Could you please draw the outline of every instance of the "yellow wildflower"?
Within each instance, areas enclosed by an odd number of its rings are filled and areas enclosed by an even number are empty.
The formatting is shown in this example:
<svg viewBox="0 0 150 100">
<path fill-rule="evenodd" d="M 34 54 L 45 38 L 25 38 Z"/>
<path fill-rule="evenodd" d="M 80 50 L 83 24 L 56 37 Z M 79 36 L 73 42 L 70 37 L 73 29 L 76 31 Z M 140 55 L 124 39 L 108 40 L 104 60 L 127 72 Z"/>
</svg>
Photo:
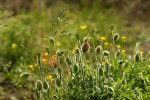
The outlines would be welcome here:
<svg viewBox="0 0 150 100">
<path fill-rule="evenodd" d="M 53 78 L 52 75 L 48 75 L 46 78 L 51 81 L 52 81 Z"/>
<path fill-rule="evenodd" d="M 104 36 L 100 37 L 101 40 L 104 41 L 108 38 L 105 37 Z"/>
<path fill-rule="evenodd" d="M 56 60 L 57 58 L 57 56 L 56 55 L 52 55 L 51 59 L 52 57 L 52 60 Z"/>
<path fill-rule="evenodd" d="M 76 47 L 72 50 L 72 54 L 78 54 L 79 53 L 79 49 L 80 48 Z"/>
<path fill-rule="evenodd" d="M 144 53 L 144 52 L 145 51 L 141 50 L 139 51 L 142 56 Z"/>
<path fill-rule="evenodd" d="M 81 25 L 80 28 L 82 30 L 86 29 L 87 27 L 87 25 Z"/>
<path fill-rule="evenodd" d="M 42 61 L 43 63 L 47 63 L 47 59 L 45 58 L 43 58 Z"/>
<path fill-rule="evenodd" d="M 69 77 L 70 75 L 71 77 L 71 72 L 70 71 L 67 73 Z"/>
<path fill-rule="evenodd" d="M 104 42 L 104 45 L 107 46 L 110 44 L 108 42 Z"/>
<path fill-rule="evenodd" d="M 121 38 L 123 42 L 124 41 L 126 40 L 126 36 L 122 36 Z"/>
<path fill-rule="evenodd" d="M 34 70 L 34 65 L 31 64 L 27 67 L 32 71 Z"/>
<path fill-rule="evenodd" d="M 38 64 L 34 64 L 34 67 L 37 68 L 38 66 Z"/>
<path fill-rule="evenodd" d="M 125 51 L 127 50 L 123 49 L 121 50 L 122 54 L 125 54 L 127 52 Z"/>
<path fill-rule="evenodd" d="M 120 49 L 122 47 L 118 44 L 117 43 L 116 48 Z"/>
<path fill-rule="evenodd" d="M 102 61 L 102 65 L 105 65 L 106 62 L 104 61 Z"/>
<path fill-rule="evenodd" d="M 48 56 L 48 52 L 45 52 L 44 55 L 46 58 Z"/>
<path fill-rule="evenodd" d="M 12 43 L 11 47 L 12 45 L 12 49 L 16 49 L 17 48 L 17 44 L 16 43 Z"/>
</svg>

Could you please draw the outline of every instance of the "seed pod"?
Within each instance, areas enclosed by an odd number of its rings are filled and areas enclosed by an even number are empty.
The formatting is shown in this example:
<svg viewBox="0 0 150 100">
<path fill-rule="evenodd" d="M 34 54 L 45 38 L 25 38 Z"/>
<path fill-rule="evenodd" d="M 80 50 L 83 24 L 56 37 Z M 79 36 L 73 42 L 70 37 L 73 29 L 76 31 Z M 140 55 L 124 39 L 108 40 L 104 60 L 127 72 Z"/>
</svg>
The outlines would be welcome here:
<svg viewBox="0 0 150 100">
<path fill-rule="evenodd" d="M 139 53 L 137 53 L 134 58 L 135 61 L 137 62 L 141 60 L 142 59 L 142 55 Z"/>
<path fill-rule="evenodd" d="M 103 55 L 105 56 L 109 56 L 109 51 L 105 50 L 104 52 L 103 50 Z"/>
<path fill-rule="evenodd" d="M 60 87 L 61 85 L 61 80 L 58 78 L 57 77 L 56 82 L 57 86 Z"/>
<path fill-rule="evenodd" d="M 98 55 L 102 50 L 102 47 L 101 46 L 97 46 L 95 49 L 95 51 Z"/>
<path fill-rule="evenodd" d="M 43 90 L 46 91 L 49 89 L 49 83 L 45 80 L 43 83 Z"/>
<path fill-rule="evenodd" d="M 115 41 L 115 42 L 119 40 L 119 33 L 114 33 L 113 37 L 113 41 Z"/>
<path fill-rule="evenodd" d="M 55 40 L 53 37 L 49 37 L 49 39 L 50 43 L 54 44 Z"/>
<path fill-rule="evenodd" d="M 41 80 L 37 80 L 35 84 L 35 89 L 38 89 L 36 90 L 41 91 L 43 86 L 43 84 Z"/>
<path fill-rule="evenodd" d="M 57 56 L 61 56 L 64 52 L 63 50 L 58 50 L 56 53 Z"/>
<path fill-rule="evenodd" d="M 71 65 L 71 61 L 67 56 L 66 61 L 68 65 Z"/>
<path fill-rule="evenodd" d="M 89 50 L 90 47 L 88 43 L 84 43 L 82 46 L 82 50 L 84 54 L 85 53 Z"/>
</svg>

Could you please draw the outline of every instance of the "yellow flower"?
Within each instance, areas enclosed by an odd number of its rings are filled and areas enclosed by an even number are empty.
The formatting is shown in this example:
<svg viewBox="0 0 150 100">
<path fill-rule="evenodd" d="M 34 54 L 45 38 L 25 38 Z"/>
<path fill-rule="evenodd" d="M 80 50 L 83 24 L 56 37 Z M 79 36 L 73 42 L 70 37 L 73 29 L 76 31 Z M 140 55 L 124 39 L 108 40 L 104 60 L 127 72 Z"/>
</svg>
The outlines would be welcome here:
<svg viewBox="0 0 150 100">
<path fill-rule="evenodd" d="M 122 36 L 121 38 L 123 42 L 124 41 L 126 40 L 126 36 Z"/>
<path fill-rule="evenodd" d="M 34 64 L 34 67 L 37 68 L 38 66 L 38 64 Z"/>
<path fill-rule="evenodd" d="M 104 42 L 104 45 L 107 46 L 110 44 L 108 42 Z"/>
<path fill-rule="evenodd" d="M 121 50 L 122 54 L 125 54 L 126 52 L 127 51 L 123 49 Z"/>
<path fill-rule="evenodd" d="M 102 65 L 105 65 L 106 62 L 104 61 L 102 61 Z"/>
<path fill-rule="evenodd" d="M 34 65 L 31 64 L 27 67 L 32 71 L 34 70 Z"/>
<path fill-rule="evenodd" d="M 48 56 L 48 52 L 45 52 L 44 55 L 46 58 Z"/>
<path fill-rule="evenodd" d="M 52 57 L 52 60 L 56 60 L 57 58 L 57 56 L 56 55 L 52 55 L 51 59 Z"/>
<path fill-rule="evenodd" d="M 140 54 L 143 55 L 144 53 L 144 51 L 142 50 L 140 50 Z"/>
<path fill-rule="evenodd" d="M 52 81 L 53 78 L 52 75 L 48 75 L 46 78 L 51 81 Z"/>
<path fill-rule="evenodd" d="M 17 48 L 17 44 L 16 43 L 12 43 L 12 49 L 16 49 Z"/>
<path fill-rule="evenodd" d="M 45 58 L 43 58 L 42 61 L 43 63 L 47 63 L 47 59 Z"/>
<path fill-rule="evenodd" d="M 87 27 L 87 25 L 81 25 L 80 28 L 82 30 L 86 29 Z"/>
<path fill-rule="evenodd" d="M 76 47 L 72 50 L 72 54 L 78 54 L 79 53 L 79 49 L 80 48 Z"/>
<path fill-rule="evenodd" d="M 67 73 L 69 77 L 70 75 L 71 77 L 71 72 L 70 71 Z"/>
<path fill-rule="evenodd" d="M 108 38 L 105 37 L 104 36 L 100 37 L 101 40 L 104 41 Z"/>
<path fill-rule="evenodd" d="M 120 49 L 122 47 L 118 44 L 117 43 L 116 48 Z"/>
</svg>

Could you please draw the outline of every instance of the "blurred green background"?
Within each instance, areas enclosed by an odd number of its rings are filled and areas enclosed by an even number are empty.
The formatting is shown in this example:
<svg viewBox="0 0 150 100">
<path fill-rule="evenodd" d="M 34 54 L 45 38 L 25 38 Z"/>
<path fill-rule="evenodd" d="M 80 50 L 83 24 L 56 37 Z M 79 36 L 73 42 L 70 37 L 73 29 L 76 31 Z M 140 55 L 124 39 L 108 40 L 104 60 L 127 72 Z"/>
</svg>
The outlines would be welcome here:
<svg viewBox="0 0 150 100">
<path fill-rule="evenodd" d="M 113 23 L 114 27 L 114 31 L 126 36 L 127 38 L 127 47 L 129 50 L 133 48 L 136 42 L 140 40 L 141 42 L 141 49 L 148 53 L 150 46 L 150 1 L 148 0 L 87 0 L 12 0 L 0 0 L 0 46 L 1 44 L 0 51 L 0 95 L 4 94 L 5 95 L 11 94 L 13 92 L 19 92 L 13 89 L 20 81 L 18 77 L 21 72 L 25 69 L 22 65 L 23 62 L 32 63 L 33 55 L 40 51 L 44 51 L 48 44 L 47 40 L 49 36 L 55 36 L 56 40 L 60 40 L 61 44 L 60 48 L 68 48 L 72 49 L 71 45 L 66 38 L 69 34 L 73 35 L 79 33 L 81 37 L 93 30 L 100 30 L 106 37 L 110 31 L 110 27 Z M 81 31 L 80 28 L 81 25 L 87 25 L 87 30 Z M 11 49 L 13 43 L 17 44 L 17 48 L 16 51 Z M 11 86 L 12 90 L 8 92 L 8 91 Z M 61 23 L 58 22 L 60 19 Z"/>
</svg>

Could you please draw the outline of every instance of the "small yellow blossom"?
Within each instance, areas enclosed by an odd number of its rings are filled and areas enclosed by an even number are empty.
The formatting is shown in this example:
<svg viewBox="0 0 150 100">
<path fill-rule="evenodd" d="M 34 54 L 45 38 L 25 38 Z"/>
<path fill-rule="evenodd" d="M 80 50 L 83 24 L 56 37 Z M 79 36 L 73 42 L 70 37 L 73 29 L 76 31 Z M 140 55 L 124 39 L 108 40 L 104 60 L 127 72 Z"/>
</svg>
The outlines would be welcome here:
<svg viewBox="0 0 150 100">
<path fill-rule="evenodd" d="M 72 50 L 72 54 L 77 54 L 78 50 L 78 47 L 76 47 Z"/>
<path fill-rule="evenodd" d="M 71 76 L 71 72 L 69 70 L 68 75 L 69 76 Z"/>
<path fill-rule="evenodd" d="M 140 50 L 140 54 L 143 55 L 144 53 L 144 51 L 142 50 Z"/>
<path fill-rule="evenodd" d="M 104 41 L 108 38 L 105 37 L 104 36 L 100 37 L 101 40 Z"/>
<path fill-rule="evenodd" d="M 87 25 L 81 25 L 80 28 L 82 30 L 86 29 L 87 27 Z"/>
<path fill-rule="evenodd" d="M 125 54 L 126 52 L 127 51 L 123 49 L 121 50 L 122 54 Z"/>
<path fill-rule="evenodd" d="M 32 71 L 34 70 L 34 65 L 31 64 L 27 67 Z"/>
<path fill-rule="evenodd" d="M 124 41 L 126 40 L 126 36 L 122 36 L 121 38 L 123 42 Z"/>
<path fill-rule="evenodd" d="M 107 46 L 110 44 L 108 42 L 104 42 L 104 45 Z"/>
<path fill-rule="evenodd" d="M 37 68 L 38 66 L 38 64 L 34 64 L 34 67 Z"/>
<path fill-rule="evenodd" d="M 48 52 L 45 52 L 44 55 L 46 58 L 48 56 Z"/>
<path fill-rule="evenodd" d="M 105 65 L 106 62 L 104 61 L 102 61 L 102 65 Z"/>
<path fill-rule="evenodd" d="M 16 49 L 17 48 L 17 44 L 16 43 L 12 43 L 12 49 Z"/>
<path fill-rule="evenodd" d="M 52 75 L 48 75 L 46 78 L 51 81 L 52 81 L 53 78 Z"/>
<path fill-rule="evenodd" d="M 47 63 L 47 59 L 45 58 L 43 58 L 42 61 L 43 63 Z"/>
<path fill-rule="evenodd" d="M 57 58 L 57 56 L 56 55 L 52 55 L 51 59 L 54 60 L 58 59 Z"/>
<path fill-rule="evenodd" d="M 117 43 L 116 48 L 120 49 L 122 47 L 118 44 Z"/>
</svg>

